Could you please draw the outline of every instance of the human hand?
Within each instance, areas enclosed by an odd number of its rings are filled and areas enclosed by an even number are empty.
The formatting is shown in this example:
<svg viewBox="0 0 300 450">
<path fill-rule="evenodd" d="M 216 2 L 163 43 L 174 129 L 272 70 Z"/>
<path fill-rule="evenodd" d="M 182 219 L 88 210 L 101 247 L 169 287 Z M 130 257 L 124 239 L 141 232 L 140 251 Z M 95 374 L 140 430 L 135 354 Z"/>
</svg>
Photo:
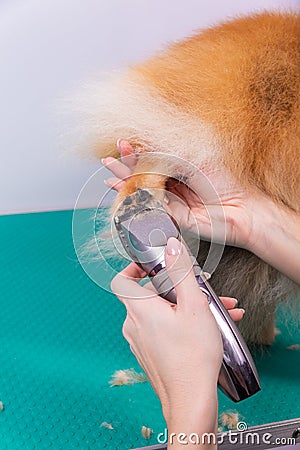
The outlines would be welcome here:
<svg viewBox="0 0 300 450">
<path fill-rule="evenodd" d="M 215 320 L 210 310 L 207 299 L 200 289 L 195 279 L 191 264 L 191 260 L 185 247 L 174 238 L 170 238 L 167 245 L 165 258 L 168 273 L 175 287 L 177 296 L 177 305 L 170 304 L 156 293 L 151 283 L 144 286 L 139 286 L 138 281 L 146 275 L 136 264 L 132 263 L 114 278 L 111 285 L 112 290 L 127 308 L 127 316 L 123 326 L 123 333 L 136 357 L 161 401 L 164 415 L 168 424 L 174 423 L 173 411 L 176 411 L 176 420 L 180 420 L 181 415 L 186 419 L 199 412 L 199 407 L 212 397 L 216 402 L 216 387 L 223 354 L 221 336 Z M 233 320 L 241 320 L 244 310 L 234 309 L 236 305 L 236 299 L 226 298 L 221 298 L 224 305 L 228 310 Z"/>
<path fill-rule="evenodd" d="M 171 214 L 183 228 L 199 235 L 204 239 L 211 239 L 215 242 L 223 243 L 226 237 L 226 244 L 242 247 L 251 250 L 257 239 L 257 228 L 255 224 L 257 206 L 264 200 L 262 194 L 255 191 L 251 194 L 240 187 L 232 180 L 230 176 L 219 169 L 214 169 L 210 167 L 204 167 L 202 171 L 195 175 L 189 182 L 189 186 L 175 179 L 169 179 L 167 183 L 168 199 L 168 210 Z M 125 140 L 119 140 L 118 144 L 121 160 L 110 157 L 103 159 L 103 164 L 116 176 L 104 180 L 108 186 L 118 191 L 124 187 L 126 181 L 133 173 L 138 157 L 129 143 Z"/>
<path fill-rule="evenodd" d="M 205 239 L 247 249 L 300 285 L 299 255 L 300 247 L 300 238 L 299 233 L 300 215 L 274 202 L 260 191 L 254 188 L 245 190 L 240 187 L 222 170 L 206 167 L 189 182 L 189 186 L 176 180 L 169 179 L 167 183 L 167 190 L 169 197 L 168 211 L 177 221 L 182 228 L 189 230 Z M 105 181 L 108 186 L 118 191 L 124 186 L 127 177 L 132 175 L 138 158 L 130 144 L 124 140 L 119 140 L 118 146 L 122 161 L 110 157 L 103 160 L 104 165 L 116 176 Z M 204 192 L 202 181 L 206 178 L 210 181 L 204 185 L 213 185 L 213 189 L 208 192 Z"/>
</svg>

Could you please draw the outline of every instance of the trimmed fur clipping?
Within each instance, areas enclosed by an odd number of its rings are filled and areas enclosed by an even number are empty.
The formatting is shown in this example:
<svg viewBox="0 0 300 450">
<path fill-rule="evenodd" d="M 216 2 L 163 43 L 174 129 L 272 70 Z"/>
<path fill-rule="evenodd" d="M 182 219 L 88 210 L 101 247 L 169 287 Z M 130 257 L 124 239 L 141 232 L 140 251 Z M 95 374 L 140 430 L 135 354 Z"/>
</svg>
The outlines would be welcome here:
<svg viewBox="0 0 300 450">
<path fill-rule="evenodd" d="M 154 433 L 153 429 L 149 428 L 145 426 L 142 426 L 141 431 L 141 433 L 144 439 L 150 439 L 152 434 Z"/>
<path fill-rule="evenodd" d="M 291 345 L 285 348 L 288 350 L 293 351 L 300 351 L 300 344 L 295 344 Z"/>
<path fill-rule="evenodd" d="M 146 375 L 142 373 L 137 373 L 132 367 L 131 369 L 121 370 L 119 370 L 115 371 L 109 383 L 111 387 L 125 385 L 131 385 L 139 383 L 143 383 L 148 381 Z"/>
<path fill-rule="evenodd" d="M 104 427 L 111 430 L 114 430 L 114 426 L 113 428 L 112 424 L 106 422 L 102 422 L 100 426 L 100 427 Z"/>
<path fill-rule="evenodd" d="M 236 411 L 228 411 L 221 413 L 219 417 L 219 420 L 222 426 L 222 427 L 226 427 L 228 429 L 236 429 L 241 417 L 239 413 Z"/>
</svg>

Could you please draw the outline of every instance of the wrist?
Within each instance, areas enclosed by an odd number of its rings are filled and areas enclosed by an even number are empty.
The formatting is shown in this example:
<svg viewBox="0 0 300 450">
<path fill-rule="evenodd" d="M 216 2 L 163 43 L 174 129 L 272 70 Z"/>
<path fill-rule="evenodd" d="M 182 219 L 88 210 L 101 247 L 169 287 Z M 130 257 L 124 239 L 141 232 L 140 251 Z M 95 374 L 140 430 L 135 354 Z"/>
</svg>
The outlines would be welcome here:
<svg viewBox="0 0 300 450">
<path fill-rule="evenodd" d="M 168 448 L 173 450 L 185 448 L 194 448 L 192 449 L 212 448 L 216 447 L 217 431 L 217 404 L 217 390 L 215 385 L 215 389 L 200 396 L 189 403 L 189 405 L 178 405 L 173 409 L 167 422 L 168 432 Z"/>
<path fill-rule="evenodd" d="M 261 194 L 250 197 L 245 207 L 249 218 L 247 226 L 249 231 L 248 238 L 245 243 L 245 248 L 255 254 L 262 256 L 266 248 L 266 241 L 269 241 L 270 237 L 272 238 L 271 234 L 278 226 L 281 228 L 279 224 L 276 224 L 276 215 L 274 209 L 274 204 L 272 201 Z"/>
<path fill-rule="evenodd" d="M 300 215 L 282 206 L 275 203 L 261 194 L 260 198 L 254 198 L 250 200 L 247 206 L 249 213 L 252 217 L 251 230 L 247 244 L 245 247 L 261 259 L 289 277 L 297 283 L 300 284 L 300 260 L 299 256 L 300 252 Z"/>
<path fill-rule="evenodd" d="M 188 393 L 184 392 L 180 396 L 178 392 L 171 398 L 169 400 L 167 404 L 163 405 L 163 412 L 168 428 L 171 429 L 180 425 L 187 427 L 196 423 L 197 426 L 202 425 L 203 422 L 198 419 L 203 419 L 203 417 L 210 417 L 209 411 L 213 410 L 215 412 L 217 408 L 217 382 L 213 382 L 205 383 L 199 379 L 199 387 L 197 391 Z"/>
</svg>

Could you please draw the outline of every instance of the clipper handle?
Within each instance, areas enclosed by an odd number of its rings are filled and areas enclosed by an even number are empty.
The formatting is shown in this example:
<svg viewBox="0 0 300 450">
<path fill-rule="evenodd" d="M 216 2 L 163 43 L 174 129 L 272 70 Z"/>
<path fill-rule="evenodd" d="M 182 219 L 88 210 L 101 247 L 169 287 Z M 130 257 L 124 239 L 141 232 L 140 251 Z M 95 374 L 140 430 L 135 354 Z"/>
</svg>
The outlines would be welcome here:
<svg viewBox="0 0 300 450">
<path fill-rule="evenodd" d="M 223 304 L 213 290 L 209 283 L 200 276 L 197 276 L 197 281 L 201 290 L 207 295 L 210 309 L 218 325 L 221 335 L 223 343 L 223 360 L 219 376 L 218 383 L 223 392 L 234 401 L 237 402 L 247 398 L 258 392 L 261 389 L 257 372 L 251 355 L 238 329 Z"/>
</svg>

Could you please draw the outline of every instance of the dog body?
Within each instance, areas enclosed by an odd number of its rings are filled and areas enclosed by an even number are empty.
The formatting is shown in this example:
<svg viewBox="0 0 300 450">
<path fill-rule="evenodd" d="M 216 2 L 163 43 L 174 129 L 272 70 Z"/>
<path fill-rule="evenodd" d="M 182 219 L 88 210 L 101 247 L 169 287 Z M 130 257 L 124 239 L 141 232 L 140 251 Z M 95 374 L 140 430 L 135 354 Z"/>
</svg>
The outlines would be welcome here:
<svg viewBox="0 0 300 450">
<path fill-rule="evenodd" d="M 119 196 L 119 201 L 139 188 L 165 189 L 166 178 L 179 175 L 188 179 L 189 175 L 172 160 L 171 155 L 179 157 L 193 164 L 209 176 L 209 167 L 226 172 L 246 190 L 255 186 L 276 203 L 295 212 L 300 213 L 300 33 L 300 16 L 292 13 L 265 13 L 230 21 L 196 34 L 185 40 L 174 44 L 153 58 L 120 73 L 111 74 L 104 80 L 90 84 L 79 99 L 85 113 L 81 119 L 81 135 L 85 146 L 93 147 L 96 157 L 117 156 L 115 142 L 120 137 L 128 140 L 140 155 L 135 177 L 128 181 Z M 291 281 L 246 250 L 227 246 L 211 282 L 218 294 L 235 296 L 246 310 L 247 319 L 240 322 L 241 331 L 248 342 L 258 344 L 270 344 L 274 337 L 274 313 L 278 302 L 290 296 L 295 287 Z M 156 151 L 170 156 L 170 164 L 168 168 L 159 159 L 151 157 Z M 198 259 L 201 265 L 206 255 L 204 247 Z"/>
</svg>

